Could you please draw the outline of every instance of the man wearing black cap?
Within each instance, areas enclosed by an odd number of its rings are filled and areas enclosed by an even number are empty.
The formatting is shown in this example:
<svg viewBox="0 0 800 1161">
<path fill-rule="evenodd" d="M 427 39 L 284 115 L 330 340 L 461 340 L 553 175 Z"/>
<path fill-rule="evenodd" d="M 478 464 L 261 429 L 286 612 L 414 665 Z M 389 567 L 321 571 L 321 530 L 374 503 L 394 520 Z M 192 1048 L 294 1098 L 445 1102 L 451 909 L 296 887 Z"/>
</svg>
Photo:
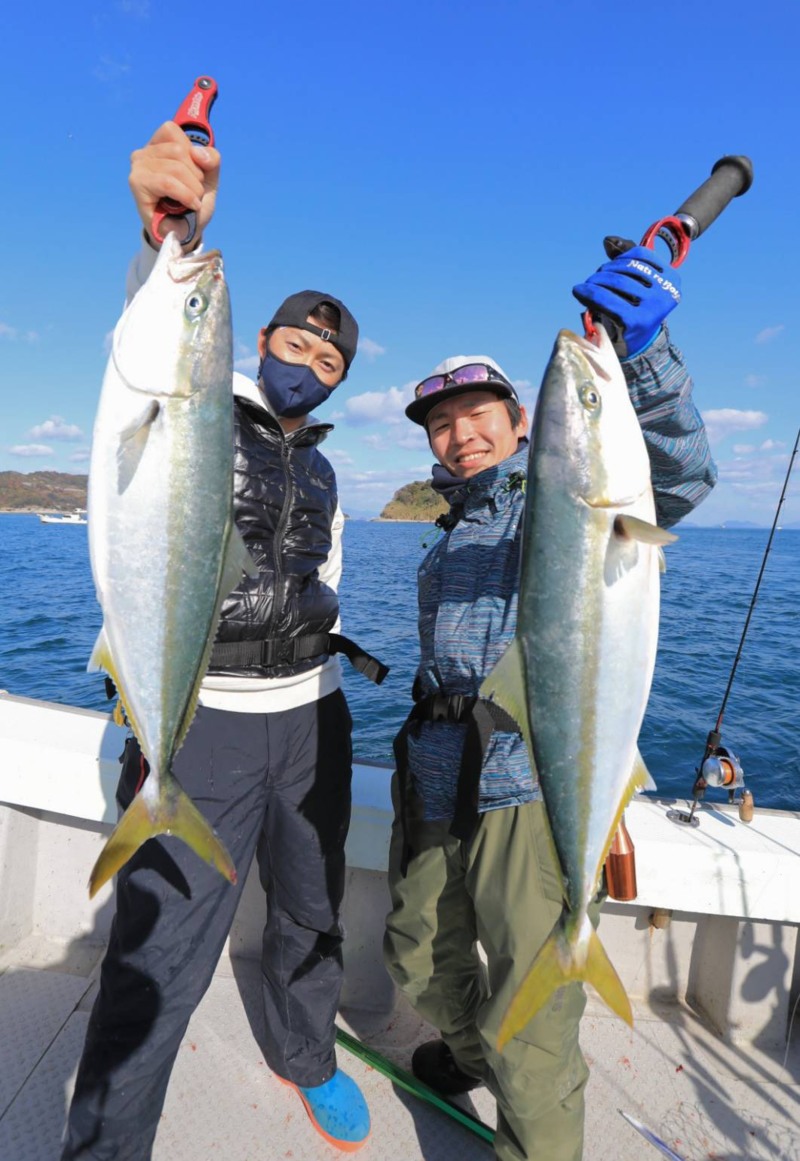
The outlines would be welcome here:
<svg viewBox="0 0 800 1161">
<path fill-rule="evenodd" d="M 335 1147 L 352 1152 L 365 1142 L 371 1125 L 367 1106 L 356 1082 L 336 1069 L 334 1023 L 342 981 L 342 932 L 339 915 L 345 872 L 344 846 L 350 820 L 351 720 L 342 689 L 337 650 L 374 678 L 382 667 L 337 633 L 342 524 L 334 471 L 317 447 L 332 429 L 309 414 L 342 382 L 356 353 L 359 327 L 342 301 L 317 291 L 303 291 L 286 299 L 257 337 L 260 362 L 257 384 L 236 373 L 232 387 L 235 426 L 234 515 L 259 572 L 245 578 L 223 603 L 220 627 L 195 718 L 173 766 L 176 777 L 212 826 L 221 828 L 240 877 L 235 888 L 178 842 L 165 836 L 142 846 L 117 876 L 117 907 L 70 1111 L 62 1157 L 148 1161 L 174 1060 L 191 1014 L 210 983 L 254 855 L 268 902 L 262 956 L 264 1031 L 261 1047 L 272 1073 L 297 1091 L 316 1129 Z M 132 298 L 155 262 L 156 250 L 148 232 L 158 200 L 167 195 L 196 212 L 199 238 L 213 213 L 220 159 L 216 149 L 195 149 L 177 125 L 168 121 L 132 159 L 129 183 L 145 228 L 145 245 L 128 272 L 128 299 Z M 137 741 L 127 740 L 117 801 L 127 808 L 148 773 Z M 233 831 L 224 821 L 233 808 L 247 822 Z"/>
<path fill-rule="evenodd" d="M 562 912 L 562 879 L 534 772 L 518 724 L 496 704 L 479 698 L 480 686 L 515 636 L 520 575 L 520 540 L 528 474 L 527 418 L 511 381 L 493 359 L 477 355 L 448 358 L 419 383 L 405 415 L 425 428 L 435 459 L 432 484 L 451 506 L 437 522 L 444 532 L 418 568 L 420 661 L 414 685 L 414 706 L 395 742 L 397 770 L 393 785 L 395 816 L 389 863 L 391 900 L 384 947 L 387 969 L 417 1010 L 441 1035 L 415 1050 L 411 1068 L 420 1079 L 451 1098 L 485 1083 L 498 1102 L 494 1152 L 499 1161 L 580 1161 L 583 1155 L 584 1092 L 589 1073 L 579 1046 L 579 1024 L 586 1000 L 580 983 L 560 988 L 500 1053 L 496 1049 L 500 1018 Z M 624 328 L 633 354 L 623 359 L 623 368 L 649 451 L 659 524 L 669 526 L 688 513 L 710 491 L 716 477 L 702 421 L 691 399 L 691 380 L 662 323 L 666 308 L 657 297 L 649 302 L 643 347 L 637 342 L 635 324 Z M 636 324 L 629 294 L 618 313 Z M 617 307 L 602 285 L 604 314 Z M 588 283 L 578 288 L 593 303 Z"/>
</svg>

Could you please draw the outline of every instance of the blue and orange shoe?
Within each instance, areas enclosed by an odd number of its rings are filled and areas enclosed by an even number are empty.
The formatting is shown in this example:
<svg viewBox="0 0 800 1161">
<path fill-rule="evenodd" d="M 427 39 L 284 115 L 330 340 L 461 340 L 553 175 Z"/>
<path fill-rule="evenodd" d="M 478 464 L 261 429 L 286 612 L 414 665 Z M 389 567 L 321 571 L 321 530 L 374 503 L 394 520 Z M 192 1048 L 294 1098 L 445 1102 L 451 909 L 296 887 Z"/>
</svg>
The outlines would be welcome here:
<svg viewBox="0 0 800 1161">
<path fill-rule="evenodd" d="M 278 1076 L 283 1083 L 297 1091 L 315 1128 L 327 1142 L 339 1150 L 351 1152 L 356 1151 L 364 1145 L 370 1133 L 370 1116 L 366 1102 L 357 1083 L 338 1069 L 328 1081 L 319 1086 L 302 1087 Z"/>
</svg>

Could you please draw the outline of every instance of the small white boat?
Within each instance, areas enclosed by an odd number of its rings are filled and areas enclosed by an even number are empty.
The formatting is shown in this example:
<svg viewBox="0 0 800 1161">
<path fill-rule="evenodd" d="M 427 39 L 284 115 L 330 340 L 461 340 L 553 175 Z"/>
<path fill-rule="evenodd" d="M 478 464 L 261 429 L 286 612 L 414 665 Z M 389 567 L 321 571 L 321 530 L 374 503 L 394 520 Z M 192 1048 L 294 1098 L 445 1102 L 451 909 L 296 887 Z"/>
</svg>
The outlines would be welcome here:
<svg viewBox="0 0 800 1161">
<path fill-rule="evenodd" d="M 40 522 L 48 524 L 69 524 L 73 525 L 78 524 L 87 525 L 86 510 L 77 508 L 70 513 L 58 514 L 39 514 Z"/>
</svg>

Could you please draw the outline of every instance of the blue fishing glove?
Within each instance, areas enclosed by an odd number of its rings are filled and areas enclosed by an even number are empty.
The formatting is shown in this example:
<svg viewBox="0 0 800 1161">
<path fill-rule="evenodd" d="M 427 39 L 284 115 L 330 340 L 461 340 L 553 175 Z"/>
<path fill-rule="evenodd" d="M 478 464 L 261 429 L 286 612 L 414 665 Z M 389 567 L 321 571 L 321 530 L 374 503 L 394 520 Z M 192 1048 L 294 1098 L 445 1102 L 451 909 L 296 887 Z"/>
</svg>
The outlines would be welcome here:
<svg viewBox="0 0 800 1161">
<path fill-rule="evenodd" d="M 640 353 L 655 339 L 667 314 L 677 306 L 681 298 L 679 274 L 647 247 L 635 246 L 602 266 L 584 282 L 573 287 L 572 294 L 595 315 L 600 316 L 600 322 L 610 318 L 616 325 L 617 333 L 610 336 L 620 357 L 630 357 Z"/>
</svg>

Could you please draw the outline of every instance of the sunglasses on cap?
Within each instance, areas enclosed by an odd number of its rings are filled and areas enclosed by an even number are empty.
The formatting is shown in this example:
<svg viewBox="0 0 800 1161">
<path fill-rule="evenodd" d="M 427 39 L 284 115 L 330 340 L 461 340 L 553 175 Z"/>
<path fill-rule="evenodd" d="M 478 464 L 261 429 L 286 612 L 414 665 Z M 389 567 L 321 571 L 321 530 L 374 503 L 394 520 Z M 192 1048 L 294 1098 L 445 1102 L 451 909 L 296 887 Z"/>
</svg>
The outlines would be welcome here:
<svg viewBox="0 0 800 1161">
<path fill-rule="evenodd" d="M 456 386 L 464 386 L 482 383 L 502 383 L 514 394 L 513 386 L 495 368 L 483 363 L 475 363 L 464 365 L 450 372 L 430 376 L 420 382 L 415 389 L 415 399 L 421 399 L 442 390 L 449 385 Z"/>
</svg>

